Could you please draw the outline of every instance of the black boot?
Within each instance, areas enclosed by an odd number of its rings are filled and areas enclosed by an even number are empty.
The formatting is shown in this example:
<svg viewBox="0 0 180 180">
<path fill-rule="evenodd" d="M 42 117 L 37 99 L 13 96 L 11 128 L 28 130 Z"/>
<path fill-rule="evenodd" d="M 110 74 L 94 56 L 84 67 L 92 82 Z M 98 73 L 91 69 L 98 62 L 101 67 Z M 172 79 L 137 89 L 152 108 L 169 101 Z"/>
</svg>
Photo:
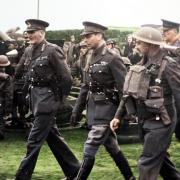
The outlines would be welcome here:
<svg viewBox="0 0 180 180">
<path fill-rule="evenodd" d="M 113 155 L 111 155 L 116 164 L 120 170 L 125 179 L 126 180 L 135 180 L 135 177 L 134 177 L 128 162 L 127 160 L 121 151 L 120 150 L 117 154 Z"/>
<path fill-rule="evenodd" d="M 92 169 L 94 164 L 95 158 L 89 157 L 85 157 L 83 160 L 83 161 L 77 176 L 74 180 L 86 180 L 88 177 Z"/>
<path fill-rule="evenodd" d="M 0 130 L 0 140 L 3 140 L 5 138 L 4 131 L 2 130 Z"/>
</svg>

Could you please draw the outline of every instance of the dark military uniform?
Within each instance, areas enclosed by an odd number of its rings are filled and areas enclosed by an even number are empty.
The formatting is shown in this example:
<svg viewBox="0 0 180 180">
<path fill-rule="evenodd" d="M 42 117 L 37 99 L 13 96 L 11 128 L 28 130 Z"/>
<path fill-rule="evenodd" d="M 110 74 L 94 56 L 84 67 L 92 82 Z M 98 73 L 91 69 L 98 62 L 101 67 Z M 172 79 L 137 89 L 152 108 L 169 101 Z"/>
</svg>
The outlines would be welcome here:
<svg viewBox="0 0 180 180">
<path fill-rule="evenodd" d="M 12 79 L 9 75 L 5 73 L 5 67 L 9 65 L 10 63 L 6 57 L 2 55 L 0 57 L 0 140 L 4 138 L 4 127 L 5 129 L 4 115 L 11 113 L 12 108 L 13 92 Z M 7 60 L 7 62 L 2 60 Z M 6 63 L 3 63 L 4 62 Z"/>
<path fill-rule="evenodd" d="M 169 57 L 166 57 L 163 51 L 159 51 L 159 53 L 152 59 L 146 60 L 143 65 L 150 69 L 149 70 L 151 77 L 149 86 L 155 86 L 156 78 L 157 80 L 160 64 L 162 59 L 166 59 L 167 63 L 164 71 L 163 72 L 161 82 L 161 86 L 163 89 L 164 106 L 167 111 L 169 116 L 171 119 L 170 123 L 166 124 L 159 115 L 160 112 L 153 113 L 145 104 L 143 100 L 135 100 L 136 102 L 137 113 L 139 122 L 139 126 L 141 131 L 141 137 L 143 141 L 143 149 L 142 153 L 138 162 L 140 175 L 140 180 L 153 180 L 157 179 L 159 172 L 163 179 L 169 179 L 176 180 L 180 179 L 180 174 L 175 168 L 173 164 L 168 157 L 167 153 L 167 149 L 169 148 L 171 142 L 172 134 L 173 134 L 176 122 L 176 112 L 175 108 L 174 99 L 178 102 L 180 102 L 180 96 L 179 98 L 180 90 L 180 83 L 179 85 L 180 76 L 176 72 L 180 72 L 180 68 L 176 61 Z M 118 118 L 118 112 L 115 117 Z"/>
<path fill-rule="evenodd" d="M 56 45 L 48 43 L 44 39 L 40 44 L 27 47 L 24 54 L 21 59 L 17 67 L 16 72 L 17 76 L 23 69 L 25 65 L 28 71 L 26 77 L 29 84 L 30 100 L 30 104 L 35 120 L 28 139 L 27 150 L 26 156 L 22 160 L 16 175 L 16 180 L 22 179 L 26 180 L 31 179 L 41 147 L 46 139 L 46 141 L 62 169 L 65 175 L 71 179 L 76 175 L 79 168 L 79 162 L 71 151 L 62 137 L 59 132 L 55 120 L 55 114 L 61 102 L 64 95 L 66 96 L 69 94 L 71 86 L 71 79 L 70 72 L 65 61 L 65 57 L 61 49 Z"/>
<path fill-rule="evenodd" d="M 143 123 L 141 124 L 144 143 L 143 151 L 139 160 L 140 179 L 144 180 L 145 179 L 156 179 L 160 170 L 161 176 L 165 179 L 180 179 L 180 175 L 175 168 L 169 159 L 166 151 L 171 143 L 171 139 L 174 129 L 176 121 L 176 113 L 173 99 L 173 95 L 177 102 L 180 102 L 180 96 L 179 98 L 180 90 L 180 86 L 179 81 L 180 77 L 175 78 L 176 74 L 174 74 L 174 70 L 177 70 L 177 72 L 180 70 L 175 61 L 168 60 L 167 64 L 162 77 L 162 84 L 165 102 L 164 103 L 166 109 L 167 109 L 168 113 L 171 118 L 171 124 L 166 126 L 160 118 L 159 122 L 156 117 L 156 115 L 148 114 L 143 105 L 138 106 L 139 110 L 139 121 L 143 120 Z M 155 71 L 154 77 L 152 74 L 150 86 L 154 85 L 155 79 L 157 75 Z M 153 61 L 155 62 L 163 58 L 163 54 L 159 53 L 157 57 Z M 145 110 L 143 113 L 143 109 Z"/>
<path fill-rule="evenodd" d="M 177 35 L 178 37 L 179 27 L 179 23 L 172 22 L 167 20 L 162 19 L 163 25 L 163 31 L 167 31 L 172 29 L 176 29 L 177 31 Z M 177 118 L 177 122 L 175 130 L 175 134 L 176 138 L 180 141 L 180 106 L 178 106 L 178 102 L 176 102 Z M 169 51 L 168 54 L 172 57 L 176 59 L 178 63 L 179 62 L 180 64 L 180 57 L 177 57 L 173 52 Z M 173 46 L 180 47 L 180 40 L 178 39 L 172 44 L 171 45 Z"/>
<path fill-rule="evenodd" d="M 116 54 L 107 48 L 104 43 L 102 46 L 95 50 L 92 53 L 88 71 L 84 71 L 86 78 L 81 88 L 80 94 L 73 110 L 73 114 L 79 116 L 85 107 L 87 107 L 87 114 L 88 124 L 91 128 L 86 141 L 84 148 L 84 159 L 77 179 L 86 179 L 88 176 L 93 166 L 95 158 L 96 153 L 99 148 L 99 146 L 103 144 L 114 160 L 116 164 L 120 169 L 125 178 L 128 179 L 133 176 L 130 168 L 127 161 L 120 150 L 118 144 L 116 134 L 112 132 L 109 126 L 109 123 L 114 116 L 115 113 L 118 106 L 119 99 L 121 96 L 126 70 L 120 57 Z"/>
<path fill-rule="evenodd" d="M 177 116 L 177 121 L 175 130 L 175 134 L 176 138 L 180 141 L 180 106 L 178 102 L 176 102 L 176 106 Z M 173 46 L 180 47 L 180 40 L 177 40 L 173 45 Z M 180 57 L 176 57 L 171 53 L 170 54 L 173 58 L 174 56 L 176 60 L 180 65 Z M 180 94 L 179 95 L 180 97 Z"/>
</svg>

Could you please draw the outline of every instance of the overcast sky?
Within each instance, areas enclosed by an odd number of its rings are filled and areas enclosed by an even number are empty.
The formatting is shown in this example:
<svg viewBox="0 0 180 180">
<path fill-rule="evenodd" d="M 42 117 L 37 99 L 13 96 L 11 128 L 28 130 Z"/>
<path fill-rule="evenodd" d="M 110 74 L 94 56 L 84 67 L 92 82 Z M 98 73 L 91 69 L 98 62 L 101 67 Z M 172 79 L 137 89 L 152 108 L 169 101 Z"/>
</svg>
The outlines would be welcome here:
<svg viewBox="0 0 180 180">
<path fill-rule="evenodd" d="M 83 28 L 82 23 L 84 21 L 91 21 L 99 23 L 106 26 L 126 27 L 131 26 L 139 26 L 143 24 L 147 24 L 152 23 L 157 24 L 161 24 L 161 19 L 166 19 L 171 20 L 176 22 L 180 22 L 180 0 L 39 0 L 39 18 L 46 21 L 50 23 L 50 25 L 47 30 L 74 29 L 76 28 L 81 29 Z M 37 18 L 37 8 L 38 0 L 1 0 L 0 21 L 0 31 L 5 31 L 10 28 L 18 26 L 20 27 L 22 31 L 26 28 L 24 21 L 30 18 Z"/>
</svg>

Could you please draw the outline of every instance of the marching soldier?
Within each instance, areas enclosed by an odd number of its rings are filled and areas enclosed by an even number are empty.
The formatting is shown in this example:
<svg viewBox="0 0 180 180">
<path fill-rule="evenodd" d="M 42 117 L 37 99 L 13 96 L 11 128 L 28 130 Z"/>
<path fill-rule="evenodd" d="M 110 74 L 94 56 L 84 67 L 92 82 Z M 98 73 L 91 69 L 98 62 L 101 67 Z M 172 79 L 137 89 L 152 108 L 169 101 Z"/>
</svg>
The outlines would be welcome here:
<svg viewBox="0 0 180 180">
<path fill-rule="evenodd" d="M 68 95 L 70 91 L 72 82 L 70 72 L 65 61 L 65 57 L 60 47 L 54 44 L 49 43 L 45 39 L 45 29 L 50 24 L 42 20 L 34 19 L 29 19 L 25 21 L 27 25 L 26 31 L 28 35 L 31 46 L 27 47 L 24 54 L 21 59 L 17 66 L 16 73 L 17 77 L 23 70 L 23 68 L 27 68 L 26 82 L 27 82 L 30 95 L 30 104 L 32 112 L 34 116 L 34 124 L 29 135 L 28 140 L 27 147 L 27 151 L 26 155 L 21 162 L 18 170 L 16 174 L 16 180 L 27 180 L 31 179 L 41 147 L 46 140 L 49 147 L 56 158 L 64 173 L 66 177 L 66 179 L 71 180 L 76 176 L 79 169 L 79 162 L 71 151 L 62 137 L 59 133 L 55 120 L 55 114 L 60 104 L 62 103 L 63 97 Z"/>
<path fill-rule="evenodd" d="M 119 99 L 121 96 L 124 79 L 126 71 L 125 67 L 120 56 L 116 54 L 107 48 L 104 39 L 105 30 L 107 30 L 107 28 L 99 24 L 94 23 L 90 22 L 83 22 L 84 30 L 82 34 L 88 47 L 90 47 L 93 51 L 91 56 L 91 60 L 89 64 L 88 70 L 86 72 L 86 79 L 83 84 L 81 88 L 80 94 L 78 98 L 72 113 L 71 120 L 71 124 L 75 124 L 79 119 L 82 112 L 87 104 L 87 118 L 88 124 L 91 128 L 89 132 L 88 137 L 85 143 L 84 150 L 84 156 L 83 161 L 76 180 L 86 180 L 88 177 L 93 167 L 96 153 L 100 145 L 104 145 L 106 149 L 109 153 L 113 159 L 123 175 L 126 180 L 131 180 L 135 179 L 128 163 L 122 152 L 119 148 L 116 135 L 110 128 L 109 124 L 111 119 L 114 115 L 116 111 L 118 104 Z"/>
<path fill-rule="evenodd" d="M 124 86 L 124 94 L 115 117 L 110 124 L 112 130 L 115 130 L 120 122 L 123 114 L 123 107 L 128 103 L 130 99 L 134 100 L 134 112 L 131 113 L 137 113 L 139 125 L 141 132 L 141 136 L 143 143 L 143 149 L 138 162 L 139 170 L 139 180 L 157 180 L 159 173 L 164 179 L 171 180 L 180 180 L 180 173 L 175 168 L 173 164 L 167 156 L 167 150 L 170 145 L 172 136 L 176 122 L 176 114 L 174 102 L 174 98 L 178 102 L 180 102 L 179 93 L 180 95 L 180 68 L 175 60 L 170 57 L 166 56 L 166 52 L 161 49 L 160 46 L 162 42 L 162 34 L 157 30 L 150 27 L 142 27 L 134 36 L 137 41 L 137 45 L 144 57 L 140 64 L 132 66 L 126 76 Z"/>
</svg>

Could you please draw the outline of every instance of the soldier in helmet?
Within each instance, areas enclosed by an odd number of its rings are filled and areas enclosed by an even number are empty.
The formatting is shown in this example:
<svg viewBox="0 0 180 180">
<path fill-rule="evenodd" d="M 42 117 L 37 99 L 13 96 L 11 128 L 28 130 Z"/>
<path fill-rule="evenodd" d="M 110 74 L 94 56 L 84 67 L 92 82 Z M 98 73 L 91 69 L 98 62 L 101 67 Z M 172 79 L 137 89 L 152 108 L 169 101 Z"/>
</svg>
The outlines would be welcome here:
<svg viewBox="0 0 180 180">
<path fill-rule="evenodd" d="M 27 69 L 26 80 L 28 87 L 30 95 L 30 104 L 31 108 L 34 118 L 34 124 L 30 132 L 28 139 L 27 147 L 27 151 L 26 155 L 21 162 L 18 170 L 16 174 L 16 180 L 27 180 L 31 179 L 41 147 L 46 140 L 49 147 L 56 158 L 64 173 L 66 177 L 66 179 L 71 180 L 76 176 L 80 166 L 78 161 L 58 131 L 58 129 L 55 120 L 55 115 L 58 108 L 62 102 L 64 98 L 69 94 L 71 87 L 72 82 L 69 68 L 68 68 L 63 51 L 59 46 L 50 43 L 45 40 L 45 30 L 49 23 L 38 19 L 29 19 L 25 21 L 27 25 L 26 33 L 27 32 L 30 44 L 26 49 L 20 61 L 17 66 L 16 71 L 16 76 L 20 75 L 25 67 Z"/>
<path fill-rule="evenodd" d="M 10 61 L 8 60 L 7 56 L 3 55 L 0 55 L 0 140 L 3 139 L 4 139 L 4 128 L 5 124 L 4 119 L 4 115 L 9 115 L 7 114 L 11 113 L 12 107 L 13 93 L 12 78 L 5 72 L 5 68 L 10 65 Z"/>
<path fill-rule="evenodd" d="M 121 55 L 121 53 L 120 49 L 116 47 L 116 41 L 113 39 L 108 39 L 106 42 L 107 47 L 112 50 L 119 55 Z"/>
<path fill-rule="evenodd" d="M 115 162 L 117 166 L 120 170 L 126 180 L 134 180 L 133 174 L 127 161 L 122 152 L 119 148 L 116 135 L 115 133 L 111 131 L 109 124 L 111 119 L 114 115 L 117 109 L 118 101 L 121 96 L 124 79 L 126 71 L 125 67 L 120 56 L 109 50 L 106 46 L 104 39 L 105 30 L 108 28 L 97 23 L 87 22 L 83 22 L 84 30 L 81 35 L 83 36 L 86 43 L 88 47 L 92 49 L 92 53 L 89 65 L 86 71 L 86 78 L 81 87 L 80 95 L 79 96 L 74 107 L 71 118 L 71 123 L 74 124 L 79 118 L 82 112 L 87 104 L 87 118 L 88 124 L 91 128 L 89 132 L 88 137 L 85 143 L 84 150 L 84 156 L 83 161 L 76 180 L 86 180 L 88 177 L 93 167 L 95 159 L 96 154 L 100 145 L 104 145 L 106 149 L 109 153 Z"/>
<path fill-rule="evenodd" d="M 156 29 L 149 27 L 143 27 L 133 35 L 137 41 L 137 46 L 143 55 L 143 59 L 139 65 L 130 66 L 130 71 L 127 73 L 124 85 L 123 99 L 120 103 L 118 110 L 114 118 L 111 122 L 110 125 L 113 130 L 117 128 L 122 118 L 123 112 L 123 108 L 127 103 L 130 98 L 134 100 L 134 108 L 138 118 L 139 126 L 141 130 L 141 138 L 143 142 L 143 149 L 138 162 L 139 170 L 139 180 L 157 180 L 159 173 L 165 179 L 177 180 L 180 179 L 180 173 L 175 168 L 173 164 L 167 156 L 167 150 L 170 145 L 172 136 L 176 122 L 176 114 L 174 102 L 174 98 L 178 102 L 180 102 L 179 93 L 180 95 L 180 73 L 180 68 L 175 60 L 167 56 L 165 52 L 160 47 L 163 40 L 161 33 Z"/>
</svg>

